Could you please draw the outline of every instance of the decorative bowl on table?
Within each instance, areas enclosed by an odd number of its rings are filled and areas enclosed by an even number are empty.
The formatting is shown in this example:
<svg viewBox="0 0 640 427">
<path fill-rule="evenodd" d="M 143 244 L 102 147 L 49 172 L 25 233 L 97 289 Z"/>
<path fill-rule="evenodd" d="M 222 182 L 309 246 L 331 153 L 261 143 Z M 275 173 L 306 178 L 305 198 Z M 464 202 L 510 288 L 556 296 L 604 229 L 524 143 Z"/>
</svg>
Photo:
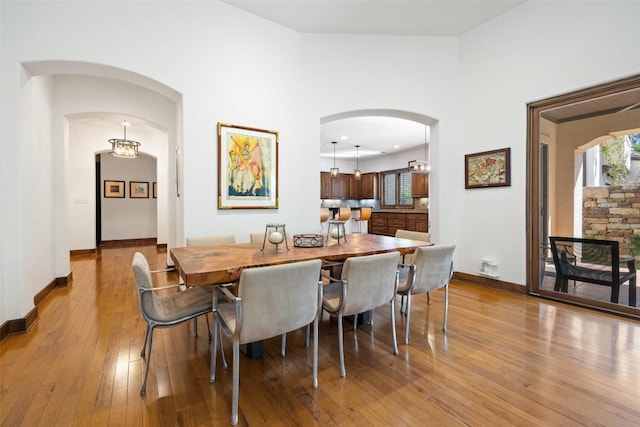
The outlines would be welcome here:
<svg viewBox="0 0 640 427">
<path fill-rule="evenodd" d="M 322 234 L 300 234 L 298 235 L 294 235 L 293 238 L 294 247 L 309 247 L 307 248 L 316 247 L 322 247 L 324 243 L 324 238 Z"/>
</svg>

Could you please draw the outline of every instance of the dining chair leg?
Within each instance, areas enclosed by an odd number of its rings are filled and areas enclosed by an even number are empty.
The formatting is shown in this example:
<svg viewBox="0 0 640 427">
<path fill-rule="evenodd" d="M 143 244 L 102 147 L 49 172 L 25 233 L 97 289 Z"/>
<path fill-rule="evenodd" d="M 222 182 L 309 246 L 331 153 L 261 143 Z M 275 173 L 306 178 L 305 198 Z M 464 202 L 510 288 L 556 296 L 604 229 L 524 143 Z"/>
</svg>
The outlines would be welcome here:
<svg viewBox="0 0 640 427">
<path fill-rule="evenodd" d="M 146 351 L 147 341 L 148 343 L 149 329 L 150 327 L 148 323 L 147 325 L 147 329 L 145 333 L 145 340 L 143 346 L 143 347 L 140 353 L 141 357 L 145 357 Z"/>
<path fill-rule="evenodd" d="M 216 358 L 218 344 L 218 340 L 221 339 L 221 330 L 219 330 L 218 321 L 214 314 L 213 329 L 214 329 L 213 338 L 211 346 L 210 363 L 210 377 L 209 381 L 212 383 L 215 382 L 216 376 L 216 372 L 217 356 Z"/>
<path fill-rule="evenodd" d="M 343 328 L 343 317 L 341 312 L 339 312 L 338 317 L 338 326 L 339 348 L 339 353 L 340 369 L 341 377 L 344 378 L 346 377 L 346 372 L 344 359 Z"/>
<path fill-rule="evenodd" d="M 356 313 L 353 317 L 353 331 L 356 332 L 357 328 L 358 314 Z"/>
<path fill-rule="evenodd" d="M 310 343 L 310 330 L 311 324 L 308 324 L 305 329 L 306 329 L 305 334 L 305 348 L 308 348 Z"/>
<path fill-rule="evenodd" d="M 146 388 L 148 375 L 151 361 L 152 344 L 153 336 L 153 327 L 149 325 L 148 330 L 148 339 L 149 345 L 148 352 L 146 360 L 146 364 L 145 373 L 142 386 L 140 390 L 140 395 L 146 395 Z"/>
<path fill-rule="evenodd" d="M 206 324 L 207 324 L 208 336 L 209 339 L 212 339 L 212 336 L 209 321 L 208 314 L 205 314 Z"/>
<path fill-rule="evenodd" d="M 445 332 L 447 331 L 447 327 L 448 309 L 448 305 L 449 293 L 448 284 L 444 286 L 445 290 L 445 303 L 444 312 L 443 331 Z"/>
<path fill-rule="evenodd" d="M 411 294 L 407 294 L 406 299 L 406 306 L 405 311 L 406 315 L 405 332 L 404 343 L 407 344 L 409 343 L 410 324 L 411 310 Z"/>
<path fill-rule="evenodd" d="M 287 335 L 285 332 L 281 337 L 281 357 L 285 357 L 286 355 L 286 349 Z"/>
<path fill-rule="evenodd" d="M 318 387 L 318 346 L 319 348 L 318 338 L 319 320 L 320 314 L 317 314 L 314 320 L 313 325 L 314 332 L 313 345 L 313 371 L 312 384 L 312 388 L 317 389 Z M 307 334 L 310 327 L 308 324 L 307 329 Z"/>
<path fill-rule="evenodd" d="M 396 329 L 395 320 L 395 298 L 392 298 L 390 302 L 390 317 L 392 330 L 393 346 L 393 354 L 396 355 L 399 353 L 397 341 Z"/>
<path fill-rule="evenodd" d="M 238 421 L 238 410 L 239 388 L 239 340 L 233 340 L 233 371 L 232 406 L 232 410 L 231 425 L 237 425 Z"/>
<path fill-rule="evenodd" d="M 431 293 L 427 292 L 427 304 L 430 304 L 431 303 L 431 299 L 430 294 Z"/>
<path fill-rule="evenodd" d="M 228 365 L 224 351 L 223 340 L 222 333 L 222 329 L 218 327 L 218 334 L 220 341 L 219 340 L 220 346 L 220 352 L 222 357 L 223 365 L 223 369 L 227 370 L 228 366 Z"/>
</svg>

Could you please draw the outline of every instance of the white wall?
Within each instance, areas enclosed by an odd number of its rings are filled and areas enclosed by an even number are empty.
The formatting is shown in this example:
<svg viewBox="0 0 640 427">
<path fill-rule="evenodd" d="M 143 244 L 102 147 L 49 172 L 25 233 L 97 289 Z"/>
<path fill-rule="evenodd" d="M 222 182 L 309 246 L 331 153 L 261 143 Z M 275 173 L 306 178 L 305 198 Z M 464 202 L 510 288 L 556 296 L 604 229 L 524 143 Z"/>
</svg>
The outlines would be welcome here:
<svg viewBox="0 0 640 427">
<path fill-rule="evenodd" d="M 500 279 L 524 285 L 526 281 L 526 216 L 525 207 L 526 185 L 526 103 L 637 73 L 640 69 L 640 46 L 635 33 L 640 15 L 640 2 L 527 2 L 494 20 L 464 35 L 460 40 L 460 90 L 464 100 L 458 121 L 462 129 L 455 159 L 458 168 L 457 177 L 463 177 L 460 168 L 464 154 L 511 146 L 511 187 L 465 190 L 459 178 L 449 189 L 451 197 L 459 200 L 459 207 L 451 216 L 458 231 L 456 269 L 470 273 L 477 272 L 481 258 L 490 258 L 498 263 Z"/>
<path fill-rule="evenodd" d="M 451 37 L 407 37 L 325 35 L 302 35 L 303 44 L 302 53 L 305 77 L 311 84 L 304 87 L 303 98 L 314 100 L 308 106 L 313 117 L 327 117 L 345 112 L 381 109 L 410 112 L 436 121 L 431 127 L 430 158 L 433 170 L 441 170 L 441 165 L 448 170 L 454 162 L 452 152 L 459 143 L 457 134 L 460 127 L 455 113 L 458 103 L 458 39 Z M 456 198 L 446 197 L 447 188 L 455 183 L 441 180 L 442 174 L 433 173 L 430 177 L 430 218 L 433 242 L 456 242 L 456 228 L 442 222 L 456 210 Z M 402 160 L 397 167 L 406 166 L 406 160 Z"/>
<path fill-rule="evenodd" d="M 489 257 L 498 262 L 502 280 L 525 284 L 525 102 L 639 72 L 640 47 L 633 37 L 640 13 L 640 2 L 528 2 L 460 38 L 299 34 L 218 1 L 198 2 L 4 2 L 0 3 L 0 119 L 2 123 L 2 236 L 2 320 L 20 317 L 32 307 L 32 297 L 52 279 L 68 274 L 68 237 L 57 235 L 67 227 L 68 216 L 55 197 L 68 203 L 66 170 L 60 167 L 69 148 L 65 115 L 89 111 L 106 111 L 93 96 L 73 96 L 78 104 L 65 108 L 64 97 L 56 98 L 55 110 L 50 109 L 47 87 L 34 89 L 30 76 L 19 65 L 36 61 L 70 61 L 69 74 L 93 73 L 106 66 L 128 71 L 128 80 L 172 90 L 173 116 L 167 129 L 170 147 L 183 147 L 183 197 L 168 208 L 179 222 L 169 226 L 178 244 L 185 236 L 234 232 L 239 241 L 248 241 L 249 232 L 263 230 L 265 222 L 286 222 L 289 233 L 316 229 L 319 194 L 319 118 L 347 111 L 382 108 L 413 112 L 438 120 L 431 130 L 430 218 L 434 242 L 457 243 L 456 270 L 475 274 L 480 258 Z M 280 210 L 217 211 L 217 121 L 280 131 Z M 512 148 L 512 187 L 484 190 L 463 190 L 463 154 L 507 146 Z M 149 96 L 142 96 L 134 108 L 145 118 L 144 102 L 154 112 Z M 53 216 L 44 220 L 39 237 L 32 236 L 29 227 L 43 216 Z M 32 277 L 24 266 L 26 262 L 39 267 L 38 277 Z M 158 160 L 158 171 L 173 169 L 171 151 L 165 167 Z M 41 111 L 52 111 L 49 126 Z M 31 73 L 47 73 L 30 65 Z M 33 170 L 33 158 L 43 170 Z M 96 65 L 78 68 L 78 62 Z M 36 94 L 37 102 L 25 102 Z"/>
</svg>

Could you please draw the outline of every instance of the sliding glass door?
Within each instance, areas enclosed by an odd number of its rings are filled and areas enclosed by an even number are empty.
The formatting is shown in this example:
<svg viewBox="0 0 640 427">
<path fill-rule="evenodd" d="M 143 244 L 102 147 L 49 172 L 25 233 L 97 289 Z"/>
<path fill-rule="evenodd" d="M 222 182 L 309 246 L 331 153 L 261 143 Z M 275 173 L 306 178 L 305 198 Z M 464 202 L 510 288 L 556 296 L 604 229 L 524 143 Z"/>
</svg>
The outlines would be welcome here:
<svg viewBox="0 0 640 427">
<path fill-rule="evenodd" d="M 634 147 L 635 135 L 640 134 L 640 75 L 630 78 L 532 103 L 528 107 L 527 233 L 528 289 L 531 294 L 640 317 L 640 309 L 629 305 L 629 284 L 621 286 L 619 303 L 610 303 L 611 288 L 605 286 L 572 281 L 566 289 L 555 290 L 556 269 L 549 248 L 549 235 L 614 240 L 619 242 L 621 255 L 635 257 L 640 263 L 640 203 L 640 147 Z"/>
</svg>

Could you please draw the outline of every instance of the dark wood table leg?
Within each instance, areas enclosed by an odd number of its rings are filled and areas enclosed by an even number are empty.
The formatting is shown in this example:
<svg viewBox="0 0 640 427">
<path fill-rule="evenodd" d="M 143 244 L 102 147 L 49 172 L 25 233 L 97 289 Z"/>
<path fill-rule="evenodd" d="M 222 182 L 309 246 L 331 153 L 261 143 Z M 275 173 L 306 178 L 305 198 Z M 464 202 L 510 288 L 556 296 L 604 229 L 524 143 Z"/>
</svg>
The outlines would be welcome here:
<svg viewBox="0 0 640 427">
<path fill-rule="evenodd" d="M 240 349 L 248 358 L 255 359 L 263 357 L 264 351 L 264 341 L 257 341 L 259 342 L 254 342 L 241 345 Z"/>
</svg>

